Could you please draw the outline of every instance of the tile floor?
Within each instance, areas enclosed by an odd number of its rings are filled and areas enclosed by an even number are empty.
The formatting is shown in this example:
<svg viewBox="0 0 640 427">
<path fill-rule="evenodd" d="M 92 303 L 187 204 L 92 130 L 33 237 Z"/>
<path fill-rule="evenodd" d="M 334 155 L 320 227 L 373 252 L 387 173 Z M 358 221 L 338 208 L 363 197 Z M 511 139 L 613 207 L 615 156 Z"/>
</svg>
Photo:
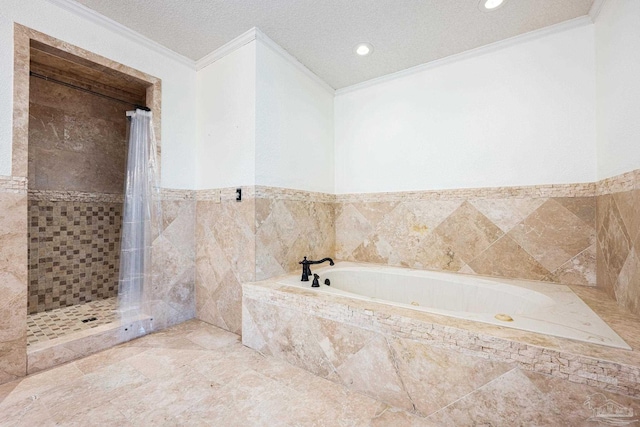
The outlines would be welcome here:
<svg viewBox="0 0 640 427">
<path fill-rule="evenodd" d="M 115 321 L 117 317 L 116 309 L 117 301 L 117 297 L 105 299 L 28 315 L 27 320 L 27 339 L 28 345 L 30 344 L 52 340 L 79 331 L 89 329 Z M 96 321 L 82 322 L 82 320 L 95 317 Z"/>
<path fill-rule="evenodd" d="M 391 407 L 281 361 L 260 354 L 241 345 L 238 336 L 194 319 L 177 326 L 23 379 L 0 386 L 0 426 L 350 426 L 606 426 L 604 417 L 592 418 L 598 408 L 619 408 L 624 414 L 613 421 L 634 425 L 640 413 L 640 401 L 537 374 L 514 369 L 425 418 Z"/>
</svg>

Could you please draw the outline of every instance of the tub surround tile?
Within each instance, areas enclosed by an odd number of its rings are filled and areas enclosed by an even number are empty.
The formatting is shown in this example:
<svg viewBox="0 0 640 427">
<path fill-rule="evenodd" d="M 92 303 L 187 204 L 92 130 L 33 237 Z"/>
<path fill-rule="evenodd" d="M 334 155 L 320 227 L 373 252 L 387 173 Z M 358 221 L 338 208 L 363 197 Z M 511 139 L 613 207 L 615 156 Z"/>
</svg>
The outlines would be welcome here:
<svg viewBox="0 0 640 427">
<path fill-rule="evenodd" d="M 333 204 L 301 200 L 289 200 L 257 198 L 256 206 L 256 279 L 260 280 L 293 271 L 299 268 L 298 262 L 306 255 L 309 259 L 317 259 L 334 256 L 335 248 Z"/>
<path fill-rule="evenodd" d="M 511 230 L 509 235 L 517 242 L 541 264 L 550 271 L 553 271 L 595 242 L 593 225 L 584 223 L 581 219 L 554 200 L 548 200 L 533 213 Z"/>
<path fill-rule="evenodd" d="M 472 261 L 469 266 L 478 274 L 490 276 L 507 277 L 526 277 L 533 280 L 544 280 L 549 276 L 550 272 L 525 250 L 509 235 L 505 235 L 497 241 L 489 248 Z"/>
<path fill-rule="evenodd" d="M 578 285 L 591 286 L 597 283 L 597 274 L 596 245 L 595 243 L 556 269 L 549 277 L 551 281 L 561 283 L 569 283 Z"/>
<path fill-rule="evenodd" d="M 270 277 L 297 270 L 302 256 L 315 257 L 335 256 L 334 214 L 333 195 L 278 188 L 257 186 L 253 187 L 243 187 L 243 200 L 237 203 L 235 188 L 228 188 L 196 191 L 197 207 L 196 252 L 197 318 L 237 333 L 241 331 L 241 283 Z"/>
<path fill-rule="evenodd" d="M 435 229 L 434 233 L 438 236 L 458 254 L 465 263 L 469 263 L 490 246 L 499 238 L 503 235 L 503 232 L 468 202 L 465 202 Z"/>
<path fill-rule="evenodd" d="M 570 425 L 599 425 L 598 419 L 591 419 L 595 414 L 596 408 L 609 402 L 614 402 L 624 408 L 630 408 L 636 413 L 640 408 L 638 400 L 592 389 L 542 375 L 518 370 L 513 370 L 427 418 L 436 425 L 526 425 L 547 426 Z"/>
<path fill-rule="evenodd" d="M 530 215 L 544 203 L 549 199 L 542 198 L 534 199 L 526 198 L 520 199 L 516 198 L 506 199 L 478 199 L 470 201 L 474 206 L 505 233 L 507 233 L 522 221 Z"/>
<path fill-rule="evenodd" d="M 597 285 L 617 300 L 619 304 L 636 314 L 640 314 L 640 265 L 638 261 L 638 255 L 640 248 L 640 190 L 636 188 L 636 176 L 640 174 L 640 169 L 632 172 L 598 182 L 598 190 L 596 220 L 597 240 Z"/>
<path fill-rule="evenodd" d="M 470 321 L 371 302 L 350 299 L 334 295 L 313 293 L 308 290 L 289 287 L 269 281 L 243 285 L 243 311 L 249 315 L 243 316 L 243 344 L 250 345 L 257 343 L 261 352 L 274 355 L 316 373 L 334 381 L 341 382 L 341 376 L 331 373 L 333 367 L 340 371 L 318 352 L 317 343 L 323 341 L 322 334 L 318 335 L 318 324 L 325 322 L 342 322 L 341 328 L 356 330 L 358 334 L 382 334 L 387 340 L 394 339 L 414 341 L 429 348 L 428 352 L 451 351 L 469 358 L 471 362 L 455 362 L 463 365 L 468 363 L 474 373 L 479 371 L 473 361 L 486 365 L 490 360 L 499 370 L 502 365 L 545 374 L 574 383 L 585 384 L 625 395 L 640 397 L 640 352 L 613 348 Z M 613 300 L 606 298 L 600 289 L 575 286 L 574 291 L 622 337 L 633 348 L 640 348 L 637 330 L 640 320 L 618 306 Z M 283 339 L 291 328 L 302 329 L 301 322 L 307 331 L 307 336 L 299 340 Z M 289 319 L 295 319 L 295 326 L 287 326 Z M 401 377 L 405 385 L 412 381 Z M 348 356 L 345 364 L 354 356 Z M 467 374 L 467 378 L 473 378 L 473 374 Z M 427 360 L 426 356 L 415 359 Z"/>
<path fill-rule="evenodd" d="M 447 190 L 434 193 L 399 193 L 372 195 L 340 195 L 336 197 L 336 258 L 343 260 L 458 272 L 470 272 L 501 277 L 553 281 L 568 284 L 596 285 L 595 259 L 590 248 L 595 242 L 594 220 L 595 200 L 579 191 L 572 192 L 563 187 L 562 194 L 567 197 L 507 198 L 495 188 L 482 198 L 472 190 Z M 385 201 L 394 194 L 407 196 Z M 453 198 L 460 195 L 476 196 L 468 199 Z M 496 192 L 501 198 L 488 197 Z"/>
</svg>

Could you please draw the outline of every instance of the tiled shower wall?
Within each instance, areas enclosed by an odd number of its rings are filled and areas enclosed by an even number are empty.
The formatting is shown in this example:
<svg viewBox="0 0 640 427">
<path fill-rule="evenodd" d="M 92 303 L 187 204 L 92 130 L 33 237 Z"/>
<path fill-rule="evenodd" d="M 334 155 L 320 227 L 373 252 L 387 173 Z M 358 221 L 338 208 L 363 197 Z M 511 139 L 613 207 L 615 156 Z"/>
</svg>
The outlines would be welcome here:
<svg viewBox="0 0 640 427">
<path fill-rule="evenodd" d="M 126 105 L 32 77 L 30 82 L 28 166 L 29 188 L 29 289 L 28 312 L 35 313 L 96 300 L 116 296 L 119 265 L 120 235 L 127 143 Z"/>
<path fill-rule="evenodd" d="M 63 200 L 50 192 L 40 193 L 29 192 L 29 295 L 28 310 L 31 314 L 116 296 L 117 292 L 120 251 L 120 233 L 122 218 L 122 198 L 118 197 L 110 202 L 108 197 L 97 195 L 92 202 L 81 202 L 79 195 L 70 194 L 70 200 Z"/>
<path fill-rule="evenodd" d="M 596 223 L 597 235 L 598 286 L 603 288 L 613 297 L 617 300 L 618 304 L 640 315 L 640 169 L 599 182 L 597 188 L 597 219 Z"/>
</svg>

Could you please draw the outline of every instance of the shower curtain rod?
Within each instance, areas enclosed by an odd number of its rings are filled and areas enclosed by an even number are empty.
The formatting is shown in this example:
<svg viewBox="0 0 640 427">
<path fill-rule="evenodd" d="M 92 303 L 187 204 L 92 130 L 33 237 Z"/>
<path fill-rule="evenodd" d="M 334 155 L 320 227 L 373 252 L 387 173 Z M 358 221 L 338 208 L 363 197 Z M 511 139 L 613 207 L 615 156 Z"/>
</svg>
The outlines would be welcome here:
<svg viewBox="0 0 640 427">
<path fill-rule="evenodd" d="M 151 111 L 148 107 L 106 95 L 78 86 L 58 80 L 30 71 L 30 76 L 31 76 L 68 87 L 74 89 L 87 93 L 129 105 L 133 106 L 137 109 L 141 109 L 147 111 Z"/>
</svg>

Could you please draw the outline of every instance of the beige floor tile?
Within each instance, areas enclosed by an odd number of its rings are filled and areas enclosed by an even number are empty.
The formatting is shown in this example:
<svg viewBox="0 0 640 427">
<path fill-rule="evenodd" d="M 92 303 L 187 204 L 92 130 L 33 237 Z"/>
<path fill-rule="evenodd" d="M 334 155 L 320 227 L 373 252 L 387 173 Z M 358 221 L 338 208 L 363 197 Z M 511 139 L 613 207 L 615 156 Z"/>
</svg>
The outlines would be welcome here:
<svg viewBox="0 0 640 427">
<path fill-rule="evenodd" d="M 199 321 L 189 321 L 175 327 L 0 387 L 0 422 L 0 426 L 176 426 L 328 426 L 415 427 L 483 425 L 598 425 L 588 420 L 593 410 L 584 402 L 591 397 L 592 406 L 612 402 L 640 413 L 640 400 L 620 397 L 591 387 L 514 369 L 439 410 L 427 418 L 383 404 L 367 396 L 349 390 L 341 385 L 269 356 L 265 356 L 239 344 L 239 337 Z"/>
</svg>

